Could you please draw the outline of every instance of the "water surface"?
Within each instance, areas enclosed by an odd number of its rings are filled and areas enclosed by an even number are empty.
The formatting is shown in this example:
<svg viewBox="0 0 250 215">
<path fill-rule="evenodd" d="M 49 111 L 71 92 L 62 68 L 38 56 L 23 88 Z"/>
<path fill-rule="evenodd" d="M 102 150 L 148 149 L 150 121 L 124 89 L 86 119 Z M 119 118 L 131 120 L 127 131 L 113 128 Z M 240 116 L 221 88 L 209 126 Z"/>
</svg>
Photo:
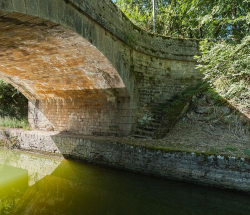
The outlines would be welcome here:
<svg viewBox="0 0 250 215">
<path fill-rule="evenodd" d="M 1 214 L 24 214 L 37 215 L 41 214 L 48 215 L 131 215 L 210 215 L 217 215 L 245 215 L 250 214 L 250 196 L 218 189 L 208 188 L 200 186 L 142 175 L 73 161 L 58 159 L 0 149 L 0 210 Z"/>
</svg>

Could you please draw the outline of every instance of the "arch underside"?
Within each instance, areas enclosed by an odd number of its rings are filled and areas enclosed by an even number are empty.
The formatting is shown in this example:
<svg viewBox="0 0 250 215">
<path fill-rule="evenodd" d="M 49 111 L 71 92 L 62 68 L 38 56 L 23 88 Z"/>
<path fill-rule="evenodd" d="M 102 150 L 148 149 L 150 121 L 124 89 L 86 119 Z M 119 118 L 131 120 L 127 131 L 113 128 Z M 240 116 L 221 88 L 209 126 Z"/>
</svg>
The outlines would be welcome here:
<svg viewBox="0 0 250 215">
<path fill-rule="evenodd" d="M 39 18 L 14 12 L 10 13 L 0 12 L 0 78 L 11 84 L 15 87 L 29 99 L 29 120 L 32 128 L 48 130 L 70 131 L 89 135 L 96 134 L 117 134 L 122 131 L 121 117 L 124 117 L 123 113 L 127 108 L 129 97 L 126 87 L 117 71 L 103 54 L 86 40 L 77 34 L 61 26 L 49 21 Z M 130 129 L 126 126 L 126 131 Z"/>
</svg>

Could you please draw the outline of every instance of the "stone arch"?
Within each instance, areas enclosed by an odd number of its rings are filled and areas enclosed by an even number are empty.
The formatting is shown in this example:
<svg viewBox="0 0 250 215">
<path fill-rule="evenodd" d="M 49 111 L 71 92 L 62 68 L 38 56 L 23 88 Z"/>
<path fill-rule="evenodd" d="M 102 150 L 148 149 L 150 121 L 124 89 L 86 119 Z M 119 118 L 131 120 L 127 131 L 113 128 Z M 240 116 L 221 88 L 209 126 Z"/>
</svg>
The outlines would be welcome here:
<svg viewBox="0 0 250 215">
<path fill-rule="evenodd" d="M 96 119 L 90 123 L 91 127 L 86 133 L 84 128 L 79 132 L 86 134 L 128 134 L 137 130 L 140 134 L 152 136 L 153 131 L 159 125 L 154 113 L 158 106 L 163 104 L 164 100 L 170 99 L 175 94 L 189 86 L 193 86 L 202 80 L 202 74 L 195 69 L 196 63 L 193 56 L 199 54 L 198 47 L 199 40 L 174 38 L 160 36 L 148 33 L 137 27 L 132 23 L 128 19 L 114 4 L 111 0 L 52 0 L 0 0 L 0 8 L 2 16 L 13 11 L 18 17 L 20 14 L 27 14 L 19 18 L 22 22 L 26 22 L 31 17 L 39 17 L 47 21 L 46 25 L 50 26 L 56 23 L 69 29 L 83 37 L 84 39 L 96 47 L 107 59 L 112 65 L 119 75 L 124 84 L 126 91 L 118 91 L 119 95 L 116 100 L 116 107 L 112 106 L 106 105 L 107 109 L 112 109 L 117 110 L 115 115 L 112 113 L 103 115 L 108 117 L 101 117 L 100 110 L 96 110 L 99 114 L 91 113 L 93 116 L 97 115 Z M 46 105 L 42 102 L 32 102 L 33 107 L 32 110 L 37 110 L 38 103 L 40 109 L 46 106 L 44 109 L 46 113 L 50 112 L 50 106 L 64 106 L 61 104 L 53 104 L 48 100 Z M 77 127 L 79 123 L 75 123 L 79 117 L 78 113 L 69 117 L 73 120 L 67 123 Z M 75 131 L 78 129 L 74 128 L 65 130 Z M 66 129 L 56 125 L 61 130 Z M 147 129 L 140 131 L 142 127 Z M 100 123 L 101 118 L 104 122 Z"/>
<path fill-rule="evenodd" d="M 90 135 L 96 134 L 101 135 L 122 135 L 129 133 L 130 125 L 128 124 L 124 126 L 119 119 L 125 107 L 128 109 L 129 94 L 125 85 L 117 71 L 105 56 L 96 48 L 85 39 L 72 31 L 47 20 L 14 12 L 9 13 L 1 12 L 0 22 L 1 52 L 0 77 L 7 82 L 13 85 L 29 99 L 29 120 L 30 124 L 33 129 L 51 130 L 68 131 Z"/>
<path fill-rule="evenodd" d="M 77 33 L 94 46 L 106 57 L 120 75 L 129 93 L 133 92 L 134 86 L 129 77 L 129 67 L 125 68 L 126 66 L 123 61 L 124 44 L 116 40 L 120 38 L 110 30 L 115 28 L 112 23 L 109 23 L 109 16 L 117 9 L 110 0 L 100 1 L 94 0 L 90 1 L 72 0 L 42 0 L 0 0 L 0 9 L 3 13 L 10 12 L 14 12 L 13 17 L 19 18 L 22 22 L 27 22 L 30 17 L 38 17 L 42 19 L 41 22 L 47 20 L 46 24 L 51 25 L 58 24 Z M 123 23 L 123 21 L 115 19 L 114 21 L 119 25 L 119 23 Z M 19 14 L 23 15 L 22 19 Z"/>
</svg>

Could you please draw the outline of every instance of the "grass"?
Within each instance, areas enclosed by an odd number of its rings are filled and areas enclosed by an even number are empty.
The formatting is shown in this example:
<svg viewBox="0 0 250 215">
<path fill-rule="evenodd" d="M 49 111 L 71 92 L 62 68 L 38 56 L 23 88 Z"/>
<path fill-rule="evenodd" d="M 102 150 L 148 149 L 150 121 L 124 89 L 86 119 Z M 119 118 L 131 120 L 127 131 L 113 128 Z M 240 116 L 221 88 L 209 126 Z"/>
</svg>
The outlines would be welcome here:
<svg viewBox="0 0 250 215">
<path fill-rule="evenodd" d="M 20 128 L 28 130 L 29 128 L 28 122 L 27 118 L 23 118 L 19 120 L 19 119 L 12 117 L 0 117 L 0 127 L 16 128 Z"/>
<path fill-rule="evenodd" d="M 246 156 L 250 157 L 250 150 L 249 149 L 245 149 L 244 151 L 243 149 L 243 152 Z"/>
<path fill-rule="evenodd" d="M 215 147 L 211 147 L 208 151 L 208 153 L 215 154 L 218 152 L 216 148 Z"/>
<path fill-rule="evenodd" d="M 225 149 L 229 151 L 235 152 L 238 151 L 237 147 L 235 146 L 226 146 Z"/>
</svg>

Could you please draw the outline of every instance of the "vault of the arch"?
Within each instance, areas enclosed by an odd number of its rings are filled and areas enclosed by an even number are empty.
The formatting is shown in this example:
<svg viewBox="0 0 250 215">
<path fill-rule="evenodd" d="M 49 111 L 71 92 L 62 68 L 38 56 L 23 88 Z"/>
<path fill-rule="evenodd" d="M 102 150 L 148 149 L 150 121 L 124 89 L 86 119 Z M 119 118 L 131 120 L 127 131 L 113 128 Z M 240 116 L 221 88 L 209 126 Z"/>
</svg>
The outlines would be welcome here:
<svg viewBox="0 0 250 215">
<path fill-rule="evenodd" d="M 41 19 L 16 13 L 10 13 L 0 17 L 0 77 L 13 85 L 17 88 L 29 99 L 71 98 L 91 98 L 113 96 L 128 96 L 124 83 L 115 69 L 102 53 L 86 40 L 77 34 L 63 27 Z"/>
</svg>

